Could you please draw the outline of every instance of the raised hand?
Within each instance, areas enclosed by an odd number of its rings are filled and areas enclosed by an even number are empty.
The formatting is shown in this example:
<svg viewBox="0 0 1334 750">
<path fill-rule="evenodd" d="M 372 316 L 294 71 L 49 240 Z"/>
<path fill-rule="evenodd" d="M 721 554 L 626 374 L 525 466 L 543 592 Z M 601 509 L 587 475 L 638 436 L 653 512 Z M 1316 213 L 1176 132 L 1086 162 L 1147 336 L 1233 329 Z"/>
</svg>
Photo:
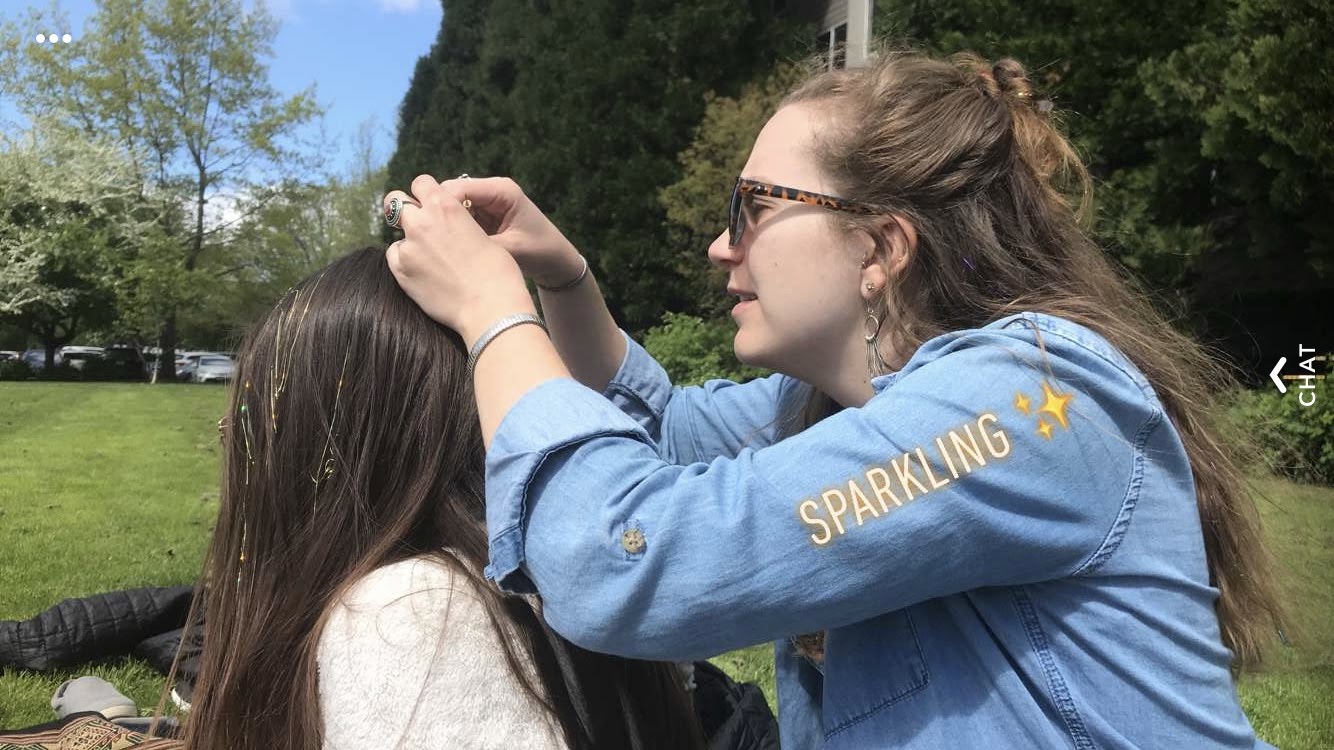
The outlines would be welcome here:
<svg viewBox="0 0 1334 750">
<path fill-rule="evenodd" d="M 582 268 L 582 260 L 576 248 L 527 196 L 515 181 L 506 177 L 457 178 L 441 182 L 442 187 L 460 202 L 465 198 L 471 201 L 473 216 L 494 242 L 505 248 L 514 258 L 524 275 L 542 286 L 557 286 L 578 276 Z"/>
<path fill-rule="evenodd" d="M 479 334 L 494 321 L 508 314 L 535 312 L 516 260 L 494 237 L 490 238 L 461 202 L 470 197 L 474 211 L 483 211 L 479 197 L 473 194 L 469 183 L 467 191 L 440 183 L 429 175 L 420 175 L 411 182 L 411 192 L 393 191 L 384 198 L 387 210 L 395 199 L 403 201 L 397 223 L 406 236 L 390 245 L 386 252 L 389 266 L 400 286 L 432 319 L 457 331 L 469 347 Z M 498 205 L 494 199 L 488 205 Z"/>
</svg>

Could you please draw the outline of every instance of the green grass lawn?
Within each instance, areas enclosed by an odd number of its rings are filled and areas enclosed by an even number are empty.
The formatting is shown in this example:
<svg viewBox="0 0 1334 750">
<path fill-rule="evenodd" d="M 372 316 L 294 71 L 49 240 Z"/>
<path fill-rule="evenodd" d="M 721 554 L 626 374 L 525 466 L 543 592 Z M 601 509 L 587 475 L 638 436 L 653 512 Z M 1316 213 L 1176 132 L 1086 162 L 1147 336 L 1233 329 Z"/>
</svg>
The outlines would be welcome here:
<svg viewBox="0 0 1334 750">
<path fill-rule="evenodd" d="M 139 586 L 193 582 L 217 503 L 217 420 L 223 409 L 225 393 L 219 386 L 55 383 L 0 383 L 0 619 L 26 618 L 64 598 Z M 1271 541 L 1280 561 L 1294 620 L 1289 648 L 1276 644 L 1270 672 L 1245 677 L 1240 686 L 1241 699 L 1260 736 L 1286 750 L 1334 747 L 1334 488 L 1304 486 L 1261 477 L 1254 482 Z M 0 672 L 0 727 L 17 727 L 51 720 L 48 700 L 60 681 L 83 674 L 97 674 L 113 682 L 146 709 L 156 705 L 163 679 L 144 663 L 129 658 L 53 673 Z M 774 673 L 770 645 L 730 653 L 713 660 L 736 677 L 761 684 L 772 704 Z"/>
<path fill-rule="evenodd" d="M 216 424 L 224 406 L 224 390 L 219 387 L 180 385 L 52 383 L 0 383 L 0 618 L 27 618 L 65 598 L 133 587 L 190 583 L 196 578 L 209 528 L 217 509 L 218 451 Z M 127 659 L 51 673 L 0 672 L 0 727 L 13 728 L 53 720 L 49 699 L 61 681 L 84 674 L 97 674 L 112 682 L 144 708 L 156 705 L 163 679 L 142 661 Z"/>
</svg>

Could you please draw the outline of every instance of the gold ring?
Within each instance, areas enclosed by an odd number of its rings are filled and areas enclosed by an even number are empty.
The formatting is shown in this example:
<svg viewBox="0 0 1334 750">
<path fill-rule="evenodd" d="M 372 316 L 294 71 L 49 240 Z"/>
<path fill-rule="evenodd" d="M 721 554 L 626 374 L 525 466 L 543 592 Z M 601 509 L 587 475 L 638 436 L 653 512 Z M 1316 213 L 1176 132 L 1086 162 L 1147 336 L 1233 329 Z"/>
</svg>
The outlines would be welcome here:
<svg viewBox="0 0 1334 750">
<path fill-rule="evenodd" d="M 463 207 L 468 210 L 471 210 L 472 204 L 471 199 L 465 198 L 462 202 Z M 459 175 L 454 179 L 471 179 L 467 173 L 463 173 Z"/>
</svg>

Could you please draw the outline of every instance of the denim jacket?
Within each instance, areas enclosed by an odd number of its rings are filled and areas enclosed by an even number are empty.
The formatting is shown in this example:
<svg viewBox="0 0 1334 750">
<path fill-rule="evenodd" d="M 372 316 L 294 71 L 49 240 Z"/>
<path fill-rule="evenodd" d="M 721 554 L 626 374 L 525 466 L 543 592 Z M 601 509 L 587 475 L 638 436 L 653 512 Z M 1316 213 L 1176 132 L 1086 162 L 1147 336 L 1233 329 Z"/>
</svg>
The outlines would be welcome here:
<svg viewBox="0 0 1334 750">
<path fill-rule="evenodd" d="M 500 424 L 487 457 L 488 576 L 509 592 L 540 591 L 550 626 L 584 648 L 642 659 L 691 660 L 766 641 L 774 641 L 781 736 L 787 748 L 1262 748 L 1238 702 L 1214 607 L 1219 592 L 1210 585 L 1191 469 L 1178 434 L 1145 377 L 1120 353 L 1089 329 L 1053 316 L 1022 312 L 978 329 L 953 332 L 924 342 L 900 371 L 872 380 L 874 397 L 780 441 L 782 415 L 800 407 L 807 386 L 781 374 L 739 385 L 716 380 L 699 387 L 674 388 L 662 368 L 634 341 L 604 395 L 564 378 L 545 382 L 521 398 Z M 822 662 L 796 654 L 793 637 L 827 630 Z"/>
</svg>

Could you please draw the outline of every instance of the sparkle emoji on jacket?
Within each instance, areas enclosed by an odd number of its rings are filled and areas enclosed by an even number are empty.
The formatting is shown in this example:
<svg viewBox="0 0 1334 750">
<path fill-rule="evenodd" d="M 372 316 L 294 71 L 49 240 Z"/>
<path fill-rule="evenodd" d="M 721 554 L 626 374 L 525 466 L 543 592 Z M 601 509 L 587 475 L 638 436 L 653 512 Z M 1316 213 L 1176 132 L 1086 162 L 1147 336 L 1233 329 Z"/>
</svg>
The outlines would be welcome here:
<svg viewBox="0 0 1334 750">
<path fill-rule="evenodd" d="M 883 465 L 871 465 L 863 472 L 797 503 L 797 511 L 800 521 L 812 529 L 810 539 L 816 546 L 824 546 L 871 519 L 876 519 L 984 468 L 1012 455 L 1013 441 L 994 413 L 984 411 L 976 419 L 945 431 L 925 446 L 919 445 L 899 456 L 889 456 Z M 1074 394 L 1057 392 L 1045 379 L 1042 384 L 1042 404 L 1034 408 L 1032 399 L 1022 391 L 1017 393 L 1012 404 L 1021 415 L 1038 417 L 1034 432 L 1047 441 L 1053 440 L 1054 425 L 1070 429 L 1066 412 Z"/>
</svg>

